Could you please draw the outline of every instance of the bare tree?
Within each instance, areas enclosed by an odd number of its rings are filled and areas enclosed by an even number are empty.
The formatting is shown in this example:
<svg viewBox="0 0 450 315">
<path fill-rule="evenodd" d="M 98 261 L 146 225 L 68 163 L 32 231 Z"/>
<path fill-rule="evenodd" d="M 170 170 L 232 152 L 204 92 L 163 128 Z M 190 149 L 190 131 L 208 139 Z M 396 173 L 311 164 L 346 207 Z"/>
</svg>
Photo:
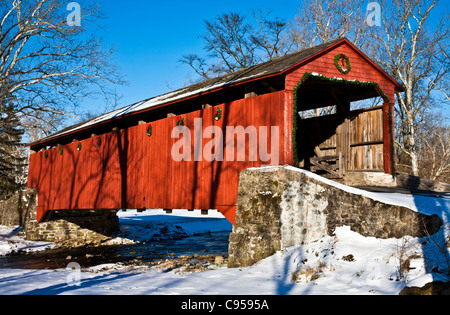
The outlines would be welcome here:
<svg viewBox="0 0 450 315">
<path fill-rule="evenodd" d="M 430 117 L 418 128 L 416 133 L 417 141 L 418 160 L 419 168 L 419 174 L 421 177 L 444 182 L 450 182 L 449 178 L 450 174 L 450 126 L 446 124 L 441 115 L 438 113 Z"/>
<path fill-rule="evenodd" d="M 436 25 L 432 25 L 430 18 L 431 13 L 436 10 L 439 0 L 395 0 L 391 2 L 384 1 L 383 5 L 382 28 L 373 28 L 372 33 L 376 40 L 380 42 L 382 47 L 377 57 L 378 62 L 395 78 L 405 86 L 405 93 L 396 95 L 399 103 L 396 107 L 396 115 L 399 122 L 397 128 L 397 145 L 400 150 L 400 159 L 409 168 L 408 172 L 419 176 L 419 161 L 416 131 L 421 122 L 420 117 L 426 117 L 445 100 L 445 88 L 448 84 L 450 69 L 450 60 L 446 54 L 450 47 L 450 30 L 447 17 L 443 17 Z"/>
<path fill-rule="evenodd" d="M 347 37 L 355 44 L 364 49 L 367 45 L 371 43 L 368 30 L 369 28 L 365 20 L 366 14 L 366 1 L 362 0 L 305 0 L 301 5 L 298 13 L 294 19 L 289 25 L 289 37 L 292 46 L 291 50 L 296 51 L 311 47 L 343 37 Z"/>
<path fill-rule="evenodd" d="M 286 27 L 286 23 L 278 18 L 273 19 L 269 19 L 270 12 L 265 12 L 260 10 L 252 12 L 253 20 L 253 24 L 248 23 L 245 16 L 234 12 L 217 16 L 215 20 L 209 21 L 205 21 L 206 32 L 202 37 L 205 43 L 204 51 L 208 54 L 205 58 L 195 54 L 191 54 L 183 56 L 180 62 L 189 66 L 204 80 L 250 67 L 258 63 L 270 60 L 283 55 L 286 53 L 285 44 L 283 33 Z"/>
<path fill-rule="evenodd" d="M 0 105 L 2 111 L 6 104 L 13 104 L 14 111 L 21 120 L 27 117 L 36 118 L 45 113 L 70 116 L 76 119 L 75 111 L 80 99 L 95 93 L 102 93 L 107 99 L 115 93 L 109 86 L 123 82 L 116 69 L 111 63 L 112 50 L 106 50 L 102 48 L 101 41 L 87 31 L 90 25 L 97 22 L 101 16 L 98 6 L 90 5 L 86 2 L 79 1 L 81 9 L 79 23 L 72 23 L 68 22 L 69 11 L 66 3 L 58 0 L 0 0 Z"/>
<path fill-rule="evenodd" d="M 251 35 L 252 41 L 262 53 L 257 55 L 261 62 L 275 59 L 284 55 L 290 50 L 290 43 L 287 39 L 286 33 L 287 23 L 277 17 L 270 19 L 271 11 L 265 11 L 260 9 L 252 12 L 252 16 L 256 24 Z"/>
</svg>

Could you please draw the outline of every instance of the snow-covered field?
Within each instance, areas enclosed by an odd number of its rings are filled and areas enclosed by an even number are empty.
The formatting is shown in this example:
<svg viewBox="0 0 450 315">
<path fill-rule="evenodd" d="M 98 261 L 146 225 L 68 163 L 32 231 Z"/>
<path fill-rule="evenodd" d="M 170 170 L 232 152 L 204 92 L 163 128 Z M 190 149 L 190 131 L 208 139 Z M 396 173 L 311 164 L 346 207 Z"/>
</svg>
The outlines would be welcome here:
<svg viewBox="0 0 450 315">
<path fill-rule="evenodd" d="M 159 268 L 122 268 L 118 266 L 100 266 L 82 270 L 80 274 L 76 269 L 44 270 L 26 270 L 0 269 L 0 294 L 5 295 L 27 294 L 100 295 L 262 295 L 327 295 L 331 294 L 360 295 L 396 295 L 406 286 L 422 286 L 429 282 L 439 280 L 447 281 L 446 275 L 449 264 L 448 241 L 450 230 L 450 196 L 444 194 L 432 197 L 420 195 L 385 194 L 377 193 L 376 198 L 404 205 L 427 214 L 438 214 L 446 223 L 438 234 L 431 239 L 420 239 L 409 237 L 385 240 L 365 237 L 353 232 L 347 227 L 340 227 L 335 232 L 335 236 L 329 236 L 316 243 L 291 249 L 281 252 L 251 267 L 236 269 L 228 269 L 223 265 L 217 265 L 212 270 L 189 274 L 180 274 L 175 272 L 164 272 Z M 211 212 L 209 216 L 201 216 L 199 212 L 175 211 L 170 216 L 158 210 L 141 213 L 134 211 L 120 212 L 122 233 L 134 240 L 151 238 L 163 223 L 190 234 L 231 230 L 231 225 L 218 212 Z M 17 249 L 40 250 L 52 245 L 47 243 L 27 242 L 14 234 L 13 229 L 0 228 L 0 256 Z"/>
</svg>

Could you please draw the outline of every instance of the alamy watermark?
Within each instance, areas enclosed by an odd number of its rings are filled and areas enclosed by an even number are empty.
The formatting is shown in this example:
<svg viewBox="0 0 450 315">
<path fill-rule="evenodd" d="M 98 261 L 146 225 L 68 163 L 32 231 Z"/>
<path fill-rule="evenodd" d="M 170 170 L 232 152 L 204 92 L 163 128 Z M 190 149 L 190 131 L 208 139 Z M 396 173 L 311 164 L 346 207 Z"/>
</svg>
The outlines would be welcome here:
<svg viewBox="0 0 450 315">
<path fill-rule="evenodd" d="M 381 6 L 379 3 L 375 2 L 370 2 L 367 6 L 367 11 L 366 22 L 370 27 L 375 26 L 381 26 Z"/>
<path fill-rule="evenodd" d="M 269 135 L 269 127 L 265 126 L 256 127 L 254 126 L 249 126 L 245 128 L 242 126 L 227 126 L 224 131 L 220 126 L 209 126 L 203 129 L 203 120 L 197 117 L 194 121 L 194 130 L 192 134 L 190 129 L 184 126 L 175 127 L 172 131 L 171 135 L 172 139 L 180 139 L 172 146 L 171 155 L 173 160 L 177 162 L 186 161 L 205 161 L 209 162 L 218 161 L 225 161 L 254 162 L 259 161 L 273 165 L 279 165 L 279 151 L 280 129 L 278 126 L 271 126 Z M 192 139 L 194 144 L 192 153 Z M 270 154 L 269 151 L 269 142 L 270 144 Z"/>
<path fill-rule="evenodd" d="M 81 7 L 79 3 L 75 2 L 71 2 L 67 4 L 67 8 L 66 9 L 67 11 L 71 11 L 68 15 L 66 20 L 68 25 L 72 27 L 75 26 L 81 26 Z"/>
<path fill-rule="evenodd" d="M 81 267 L 78 263 L 72 262 L 70 263 L 69 263 L 66 269 L 69 271 L 70 271 L 70 273 L 66 278 L 66 282 L 68 286 L 81 286 Z"/>
</svg>

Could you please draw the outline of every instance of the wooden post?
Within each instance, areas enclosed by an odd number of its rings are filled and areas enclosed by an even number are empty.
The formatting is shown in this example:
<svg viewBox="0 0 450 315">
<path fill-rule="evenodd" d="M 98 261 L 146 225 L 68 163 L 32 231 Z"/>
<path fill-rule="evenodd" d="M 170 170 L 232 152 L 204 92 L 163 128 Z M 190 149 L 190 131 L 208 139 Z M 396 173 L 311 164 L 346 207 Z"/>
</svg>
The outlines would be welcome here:
<svg viewBox="0 0 450 315">
<path fill-rule="evenodd" d="M 339 166 L 339 178 L 343 178 L 344 176 L 344 166 L 343 155 L 341 151 L 339 154 L 339 162 L 338 160 Z"/>
<path fill-rule="evenodd" d="M 392 161 L 392 156 L 395 156 L 394 146 L 391 139 L 395 139 L 395 130 L 394 125 L 395 127 L 394 108 L 396 99 L 395 98 L 395 90 L 389 93 L 385 92 L 391 103 L 390 104 L 386 99 L 383 104 L 383 126 L 384 148 L 384 168 L 386 174 L 392 174 L 395 169 L 395 166 Z M 389 120 L 389 105 L 391 104 L 392 124 L 390 127 Z"/>
</svg>

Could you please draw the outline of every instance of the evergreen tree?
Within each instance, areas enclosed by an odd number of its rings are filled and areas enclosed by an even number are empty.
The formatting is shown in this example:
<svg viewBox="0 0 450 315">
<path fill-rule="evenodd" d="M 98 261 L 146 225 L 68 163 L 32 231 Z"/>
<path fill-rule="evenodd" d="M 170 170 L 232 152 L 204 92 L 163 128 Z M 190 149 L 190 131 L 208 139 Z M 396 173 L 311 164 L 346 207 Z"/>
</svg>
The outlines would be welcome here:
<svg viewBox="0 0 450 315">
<path fill-rule="evenodd" d="M 24 150 L 22 140 L 23 131 L 21 127 L 20 122 L 13 111 L 11 106 L 1 106 L 3 107 L 0 112 L 0 200 L 4 200 L 8 198 L 13 194 L 24 187 L 25 180 L 26 158 L 23 152 Z"/>
</svg>

